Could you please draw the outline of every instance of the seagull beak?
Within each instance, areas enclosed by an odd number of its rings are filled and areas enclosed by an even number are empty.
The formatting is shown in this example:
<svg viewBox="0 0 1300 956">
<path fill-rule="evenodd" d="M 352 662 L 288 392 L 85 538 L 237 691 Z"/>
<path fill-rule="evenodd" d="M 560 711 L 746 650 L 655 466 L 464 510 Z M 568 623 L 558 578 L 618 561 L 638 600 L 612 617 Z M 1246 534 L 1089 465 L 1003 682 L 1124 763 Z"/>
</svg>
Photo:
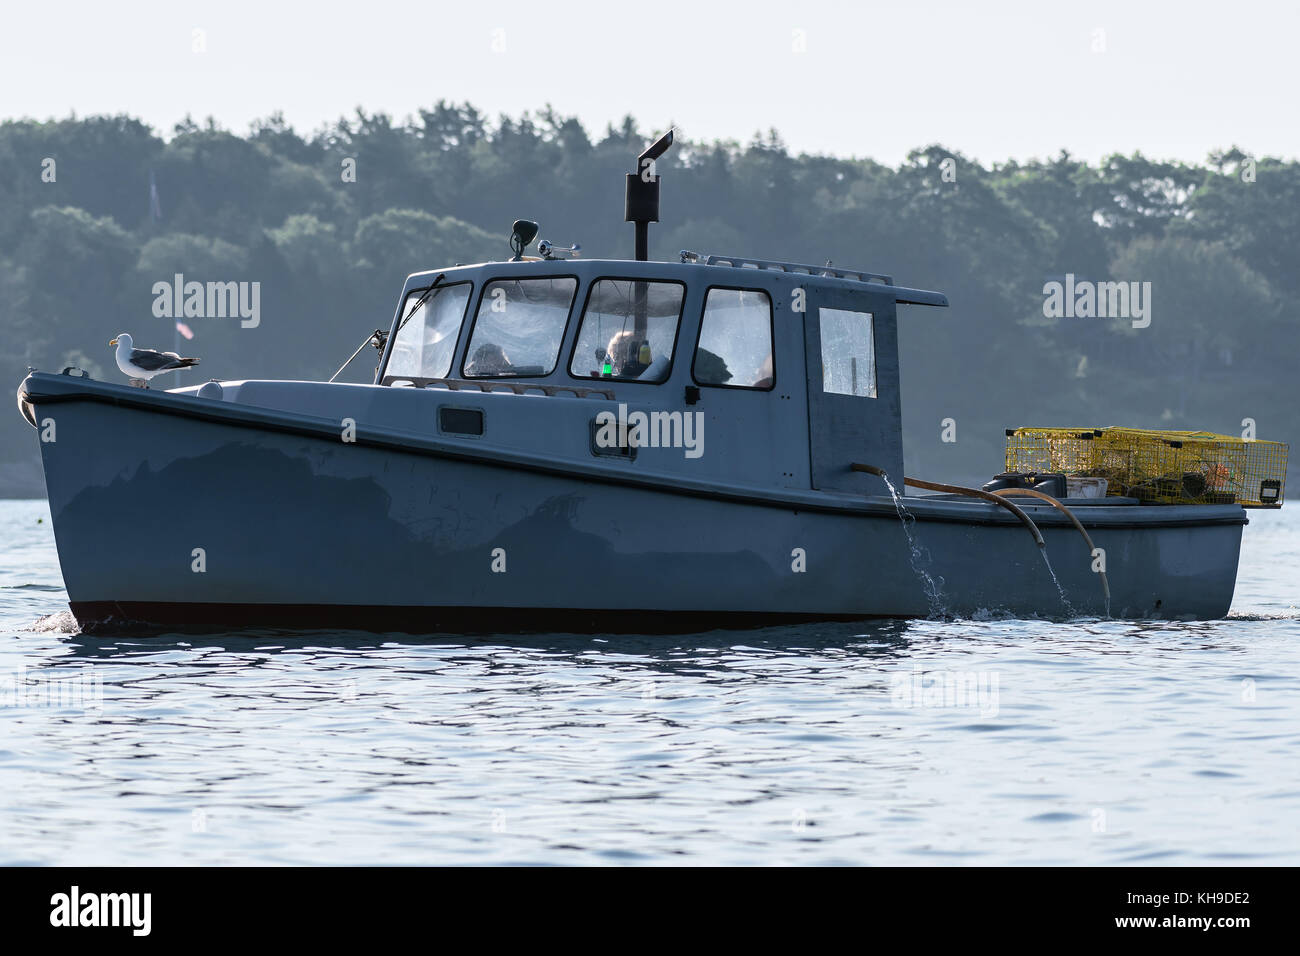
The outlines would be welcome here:
<svg viewBox="0 0 1300 956">
<path fill-rule="evenodd" d="M 118 340 L 119 339 L 115 338 L 108 343 L 111 346 L 115 346 L 118 344 Z"/>
</svg>

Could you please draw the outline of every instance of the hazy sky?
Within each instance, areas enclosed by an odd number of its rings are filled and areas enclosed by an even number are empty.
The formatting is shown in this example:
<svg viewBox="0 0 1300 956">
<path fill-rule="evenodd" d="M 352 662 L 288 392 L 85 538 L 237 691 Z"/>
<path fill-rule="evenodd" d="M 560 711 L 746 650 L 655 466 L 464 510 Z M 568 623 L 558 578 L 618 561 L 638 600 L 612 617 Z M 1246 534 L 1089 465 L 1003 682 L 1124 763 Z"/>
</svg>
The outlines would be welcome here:
<svg viewBox="0 0 1300 956">
<path fill-rule="evenodd" d="M 1052 155 L 1064 148 L 1089 160 L 1117 151 L 1201 161 L 1211 149 L 1235 144 L 1256 155 L 1300 156 L 1300 2 L 913 2 L 649 3 L 642 0 L 495 2 L 187 2 L 41 3 L 4 0 L 0 10 L 0 118 L 129 112 L 167 133 L 187 112 L 244 133 L 250 120 L 279 110 L 304 133 L 359 107 L 403 117 L 441 98 L 471 102 L 492 116 L 551 106 L 564 115 L 577 115 L 594 135 L 629 112 L 649 131 L 675 122 L 687 138 L 748 140 L 756 130 L 776 127 L 793 150 L 870 157 L 895 164 L 913 147 L 939 142 L 982 161 Z"/>
</svg>

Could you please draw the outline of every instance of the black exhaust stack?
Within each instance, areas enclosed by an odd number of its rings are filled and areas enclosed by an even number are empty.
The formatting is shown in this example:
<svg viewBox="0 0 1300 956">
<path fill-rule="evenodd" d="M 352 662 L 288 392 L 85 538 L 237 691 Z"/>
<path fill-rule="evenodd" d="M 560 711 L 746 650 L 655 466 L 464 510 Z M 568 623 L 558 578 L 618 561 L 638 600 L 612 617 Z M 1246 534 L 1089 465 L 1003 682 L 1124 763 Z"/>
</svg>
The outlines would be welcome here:
<svg viewBox="0 0 1300 956">
<path fill-rule="evenodd" d="M 626 174 L 625 199 L 625 222 L 635 223 L 635 260 L 648 261 L 648 223 L 659 221 L 660 177 L 652 174 L 654 162 L 672 146 L 675 132 L 671 129 L 638 155 L 637 173 Z"/>
</svg>

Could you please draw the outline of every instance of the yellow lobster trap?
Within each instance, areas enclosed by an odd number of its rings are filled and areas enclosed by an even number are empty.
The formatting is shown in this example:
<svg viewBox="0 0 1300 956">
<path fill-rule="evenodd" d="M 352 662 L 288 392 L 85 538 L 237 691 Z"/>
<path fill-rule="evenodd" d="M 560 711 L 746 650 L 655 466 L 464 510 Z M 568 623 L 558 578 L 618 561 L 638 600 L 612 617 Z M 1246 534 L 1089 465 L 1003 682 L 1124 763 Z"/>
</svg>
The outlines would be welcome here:
<svg viewBox="0 0 1300 956">
<path fill-rule="evenodd" d="M 1007 429 L 1006 468 L 1008 472 L 1061 472 L 1070 477 L 1094 477 L 1107 479 L 1107 495 L 1134 497 L 1149 503 L 1184 504 L 1239 504 L 1246 507 L 1280 507 L 1283 500 L 1289 446 L 1283 443 L 1246 439 L 1200 431 L 1166 431 L 1117 427 L 1097 428 L 1027 428 Z"/>
</svg>

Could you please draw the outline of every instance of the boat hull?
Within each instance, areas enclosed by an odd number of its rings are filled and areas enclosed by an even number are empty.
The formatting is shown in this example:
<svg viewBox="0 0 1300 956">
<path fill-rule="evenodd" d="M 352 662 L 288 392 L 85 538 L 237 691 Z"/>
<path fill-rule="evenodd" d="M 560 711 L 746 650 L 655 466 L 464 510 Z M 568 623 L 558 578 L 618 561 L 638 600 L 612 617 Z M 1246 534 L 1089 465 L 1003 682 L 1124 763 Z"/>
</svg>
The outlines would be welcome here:
<svg viewBox="0 0 1300 956">
<path fill-rule="evenodd" d="M 1154 508 L 1091 506 L 1078 509 L 1097 546 L 1104 549 L 1111 597 L 1107 608 L 1093 557 L 1075 530 L 1049 509 L 1036 512 L 1052 571 L 1024 527 L 988 503 L 905 498 L 912 521 L 905 526 L 892 501 L 810 493 L 767 495 L 629 479 L 596 467 L 527 465 L 494 458 L 489 448 L 379 440 L 363 427 L 360 441 L 344 442 L 316 422 L 216 406 L 223 403 L 173 395 L 137 396 L 68 386 L 30 397 L 36 419 L 57 418 L 57 440 L 41 444 L 56 540 L 72 611 L 83 627 L 136 624 L 193 630 L 247 626 L 334 627 L 431 632 L 552 631 L 655 632 L 821 619 L 996 614 L 1045 617 L 1214 618 L 1227 614 L 1234 587 L 1244 515 L 1238 507 Z"/>
</svg>

